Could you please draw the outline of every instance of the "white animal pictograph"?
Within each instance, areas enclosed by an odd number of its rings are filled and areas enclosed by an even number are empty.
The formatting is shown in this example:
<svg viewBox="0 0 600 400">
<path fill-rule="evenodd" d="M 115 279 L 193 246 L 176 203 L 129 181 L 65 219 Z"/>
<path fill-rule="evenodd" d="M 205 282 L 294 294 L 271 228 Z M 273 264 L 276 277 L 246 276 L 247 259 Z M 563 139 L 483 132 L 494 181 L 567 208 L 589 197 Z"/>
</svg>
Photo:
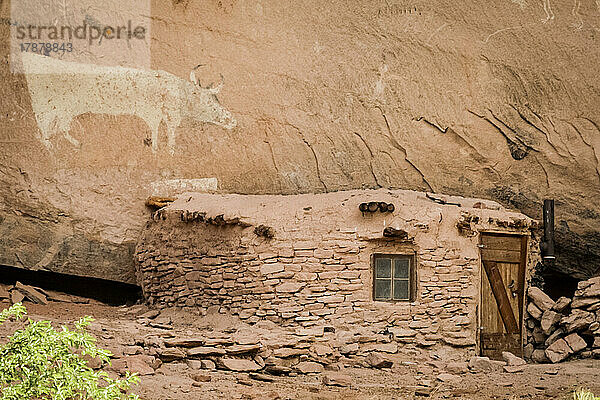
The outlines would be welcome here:
<svg viewBox="0 0 600 400">
<path fill-rule="evenodd" d="M 554 20 L 555 16 L 551 8 L 550 0 L 543 0 L 543 7 L 546 14 L 546 19 L 541 22 L 545 23 L 549 21 Z"/>
<path fill-rule="evenodd" d="M 574 5 L 572 10 L 571 13 L 575 19 L 578 21 L 574 23 L 571 25 L 577 29 L 577 30 L 581 30 L 584 24 L 581 16 L 579 11 L 580 11 L 581 4 L 580 0 L 574 0 Z"/>
<path fill-rule="evenodd" d="M 148 125 L 152 133 L 152 152 L 158 151 L 158 132 L 160 123 L 164 122 L 167 129 L 169 153 L 175 154 L 175 131 L 184 118 L 218 125 L 231 130 L 238 124 L 230 112 L 221 106 L 216 96 L 223 87 L 223 80 L 216 86 L 201 87 L 194 72 L 197 67 L 192 70 L 189 82 L 167 72 L 159 70 L 144 70 L 132 68 L 101 66 L 64 61 L 32 53 L 22 53 L 22 61 L 34 112 L 41 135 L 40 140 L 49 149 L 53 148 L 50 139 L 58 129 L 74 146 L 79 147 L 79 142 L 68 133 L 72 120 L 79 115 L 86 113 L 117 115 L 134 115 L 143 119 Z"/>
</svg>

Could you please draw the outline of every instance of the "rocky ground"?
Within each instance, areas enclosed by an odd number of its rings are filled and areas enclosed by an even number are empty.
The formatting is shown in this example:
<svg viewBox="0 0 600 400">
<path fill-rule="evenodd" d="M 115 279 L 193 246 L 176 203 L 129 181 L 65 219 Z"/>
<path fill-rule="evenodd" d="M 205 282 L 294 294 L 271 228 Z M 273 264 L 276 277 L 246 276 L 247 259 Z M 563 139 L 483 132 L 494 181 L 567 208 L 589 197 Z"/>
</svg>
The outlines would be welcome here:
<svg viewBox="0 0 600 400">
<path fill-rule="evenodd" d="M 425 398 L 494 399 L 567 399 L 575 388 L 585 387 L 600 394 L 600 359 L 575 360 L 558 364 L 539 364 L 519 365 L 519 360 L 510 359 L 508 364 L 475 358 L 470 360 L 413 360 L 389 358 L 392 367 L 372 368 L 355 367 L 350 361 L 328 364 L 323 368 L 299 356 L 300 362 L 289 368 L 278 362 L 278 367 L 268 364 L 275 355 L 266 356 L 260 343 L 286 339 L 278 326 L 251 327 L 232 317 L 216 313 L 202 317 L 176 310 L 167 310 L 159 313 L 142 305 L 113 307 L 90 300 L 57 293 L 47 293 L 49 301 L 45 304 L 25 303 L 32 318 L 49 319 L 58 324 L 68 323 L 84 315 L 93 315 L 96 320 L 89 328 L 102 347 L 110 349 L 114 355 L 111 366 L 92 365 L 118 375 L 127 368 L 141 374 L 141 384 L 134 390 L 145 400 L 208 399 L 399 399 Z M 0 327 L 0 337 L 3 342 L 16 325 L 9 322 Z M 241 358 L 240 354 L 255 351 L 253 359 Z M 286 360 L 283 349 L 292 349 L 281 346 L 277 355 Z M 11 303 L 5 298 L 0 304 L 0 308 L 8 307 Z"/>
</svg>

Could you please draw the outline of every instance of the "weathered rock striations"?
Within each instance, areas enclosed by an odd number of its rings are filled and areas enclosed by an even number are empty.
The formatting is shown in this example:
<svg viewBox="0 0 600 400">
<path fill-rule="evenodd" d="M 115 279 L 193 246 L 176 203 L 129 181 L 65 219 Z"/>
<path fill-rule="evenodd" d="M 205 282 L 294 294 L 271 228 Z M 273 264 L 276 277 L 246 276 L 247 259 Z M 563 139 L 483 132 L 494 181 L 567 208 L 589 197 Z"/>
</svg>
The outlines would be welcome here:
<svg viewBox="0 0 600 400">
<path fill-rule="evenodd" d="M 152 2 L 152 67 L 186 79 L 192 67 L 203 63 L 207 67 L 198 75 L 205 84 L 223 75 L 226 83 L 218 98 L 238 122 L 232 130 L 217 125 L 184 120 L 177 130 L 173 156 L 165 143 L 166 127 L 161 125 L 158 152 L 152 153 L 150 126 L 136 116 L 87 113 L 74 118 L 68 133 L 81 144 L 77 148 L 60 135 L 54 135 L 48 148 L 42 143 L 32 104 L 26 77 L 9 71 L 9 23 L 0 24 L 1 85 L 0 218 L 0 264 L 83 275 L 135 283 L 133 248 L 150 212 L 143 206 L 149 195 L 174 197 L 194 178 L 211 178 L 192 188 L 243 193 L 308 193 L 363 188 L 404 188 L 491 198 L 538 218 L 543 198 L 556 198 L 557 268 L 582 280 L 593 276 L 600 266 L 599 196 L 600 94 L 597 69 L 600 59 L 597 32 L 599 10 L 595 2 L 582 3 L 575 14 L 572 3 L 552 2 L 552 19 L 539 2 L 416 1 L 406 4 L 383 2 L 276 2 L 251 6 L 241 2 Z M 7 22 L 10 7 L 2 7 L 0 17 Z"/>
</svg>

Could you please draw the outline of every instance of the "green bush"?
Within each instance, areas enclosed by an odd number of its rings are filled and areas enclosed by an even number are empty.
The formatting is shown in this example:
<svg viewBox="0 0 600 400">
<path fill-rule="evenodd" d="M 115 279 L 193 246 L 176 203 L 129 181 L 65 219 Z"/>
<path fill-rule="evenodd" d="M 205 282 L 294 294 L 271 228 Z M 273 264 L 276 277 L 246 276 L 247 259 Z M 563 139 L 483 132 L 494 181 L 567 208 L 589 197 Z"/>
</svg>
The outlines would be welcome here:
<svg viewBox="0 0 600 400">
<path fill-rule="evenodd" d="M 127 400 L 140 399 L 135 394 L 126 394 L 131 385 L 139 382 L 139 378 L 134 374 L 127 373 L 125 378 L 121 380 L 109 378 L 105 371 L 95 371 L 87 365 L 80 355 L 87 355 L 100 358 L 104 362 L 110 363 L 110 352 L 96 347 L 95 340 L 85 329 L 94 318 L 86 316 L 75 323 L 75 331 L 63 326 L 58 330 L 52 327 L 50 321 L 35 321 L 28 319 L 24 328 L 16 331 L 9 339 L 7 344 L 0 346 L 0 400 L 28 400 L 32 399 L 55 400 Z M 26 309 L 20 302 L 0 312 L 0 325 L 10 318 L 19 320 L 27 314 Z"/>
</svg>

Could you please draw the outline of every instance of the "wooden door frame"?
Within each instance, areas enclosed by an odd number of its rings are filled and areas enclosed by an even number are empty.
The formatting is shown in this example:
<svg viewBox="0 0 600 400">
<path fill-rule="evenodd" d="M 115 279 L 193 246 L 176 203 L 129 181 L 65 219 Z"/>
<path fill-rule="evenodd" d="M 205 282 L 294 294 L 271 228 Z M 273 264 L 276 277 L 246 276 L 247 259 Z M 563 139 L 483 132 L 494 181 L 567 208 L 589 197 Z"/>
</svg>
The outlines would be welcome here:
<svg viewBox="0 0 600 400">
<path fill-rule="evenodd" d="M 482 239 L 482 235 L 503 236 L 516 236 L 521 237 L 521 255 L 519 275 L 519 287 L 522 297 L 519 302 L 519 320 L 521 349 L 523 349 L 525 337 L 524 315 L 525 309 L 527 285 L 526 278 L 527 274 L 528 250 L 530 234 L 525 232 L 509 232 L 497 230 L 483 230 L 479 232 L 478 248 L 479 258 L 479 298 L 477 304 L 476 348 L 476 354 L 482 355 L 481 334 L 480 328 L 482 319 L 483 279 L 488 279 L 487 274 L 484 268 L 481 250 L 483 246 Z"/>
</svg>

